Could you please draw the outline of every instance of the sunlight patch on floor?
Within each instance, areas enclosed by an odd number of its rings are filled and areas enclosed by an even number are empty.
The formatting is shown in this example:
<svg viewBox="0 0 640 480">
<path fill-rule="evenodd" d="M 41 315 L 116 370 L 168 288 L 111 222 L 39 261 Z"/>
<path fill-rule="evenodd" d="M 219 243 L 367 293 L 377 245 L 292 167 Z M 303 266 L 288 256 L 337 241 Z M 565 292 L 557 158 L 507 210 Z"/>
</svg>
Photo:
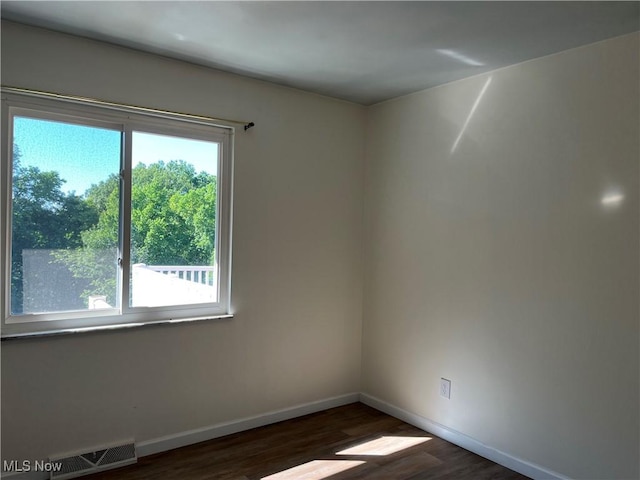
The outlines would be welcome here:
<svg viewBox="0 0 640 480">
<path fill-rule="evenodd" d="M 357 445 L 353 447 L 337 452 L 337 455 L 365 455 L 380 456 L 389 455 L 425 442 L 432 439 L 428 437 L 399 436 L 382 436 L 380 438 Z"/>
</svg>

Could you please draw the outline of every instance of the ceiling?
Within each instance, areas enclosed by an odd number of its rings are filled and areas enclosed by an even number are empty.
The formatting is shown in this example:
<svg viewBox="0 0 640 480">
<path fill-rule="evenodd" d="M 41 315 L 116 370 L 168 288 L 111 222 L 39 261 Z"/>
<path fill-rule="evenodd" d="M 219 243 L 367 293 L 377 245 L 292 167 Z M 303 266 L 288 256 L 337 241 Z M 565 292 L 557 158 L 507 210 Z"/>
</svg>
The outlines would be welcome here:
<svg viewBox="0 0 640 480">
<path fill-rule="evenodd" d="M 368 1 L 298 2 L 130 1 L 122 2 L 100 1 L 1 1 L 2 18 L 105 41 L 366 105 L 589 43 L 640 30 L 640 2 L 424 2 Z"/>
</svg>

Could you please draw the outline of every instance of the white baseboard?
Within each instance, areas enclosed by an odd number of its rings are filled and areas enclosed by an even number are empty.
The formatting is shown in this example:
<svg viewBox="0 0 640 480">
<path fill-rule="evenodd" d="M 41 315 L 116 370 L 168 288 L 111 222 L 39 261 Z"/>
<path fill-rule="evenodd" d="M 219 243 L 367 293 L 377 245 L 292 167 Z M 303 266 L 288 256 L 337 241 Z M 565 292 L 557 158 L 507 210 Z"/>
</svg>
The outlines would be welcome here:
<svg viewBox="0 0 640 480">
<path fill-rule="evenodd" d="M 137 443 L 136 452 L 139 457 L 146 456 L 201 442 L 251 429 L 294 418 L 359 401 L 359 393 L 351 393 L 342 395 L 261 414 L 232 421 L 183 432 Z M 49 480 L 49 474 L 45 472 L 32 472 L 13 473 L 1 472 L 0 478 L 13 480 Z"/>
<path fill-rule="evenodd" d="M 223 423 L 183 432 L 137 443 L 136 448 L 139 457 L 150 455 L 267 425 L 359 401 L 374 408 L 436 435 L 450 442 L 531 478 L 549 480 L 569 480 L 567 477 L 498 450 L 482 443 L 468 436 L 425 418 L 407 411 L 364 393 L 352 393 L 321 400 Z M 47 480 L 50 476 L 45 472 L 3 473 L 0 477 L 12 480 Z"/>
<path fill-rule="evenodd" d="M 409 412 L 370 395 L 361 392 L 360 401 L 365 404 L 433 434 L 452 443 L 510 469 L 536 480 L 567 480 L 570 478 L 555 472 L 551 471 L 543 467 L 505 453 L 470 437 L 431 420 Z"/>
<path fill-rule="evenodd" d="M 192 430 L 137 443 L 136 447 L 138 456 L 146 456 L 208 440 L 290 419 L 359 401 L 359 393 L 352 393 L 343 395 L 295 406 L 241 419 Z"/>
</svg>

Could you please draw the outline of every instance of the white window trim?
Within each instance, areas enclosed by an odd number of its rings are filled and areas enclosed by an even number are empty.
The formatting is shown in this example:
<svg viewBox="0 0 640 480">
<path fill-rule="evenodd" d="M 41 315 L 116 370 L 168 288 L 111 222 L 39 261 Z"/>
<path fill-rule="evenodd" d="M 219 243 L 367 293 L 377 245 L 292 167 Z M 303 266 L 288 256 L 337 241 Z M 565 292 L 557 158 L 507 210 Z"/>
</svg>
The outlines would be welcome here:
<svg viewBox="0 0 640 480">
<path fill-rule="evenodd" d="M 57 100 L 13 93 L 3 93 L 0 123 L 4 126 L 1 133 L 0 184 L 0 269 L 2 284 L 0 295 L 0 308 L 1 316 L 0 333 L 2 338 L 56 334 L 208 319 L 231 317 L 231 252 L 233 165 L 233 127 L 200 119 L 193 119 L 161 112 L 141 113 L 133 107 L 102 108 L 88 102 Z M 29 111 L 38 118 L 59 119 L 63 116 L 72 116 L 86 124 L 116 129 L 123 133 L 124 157 L 130 165 L 132 131 L 177 135 L 182 137 L 217 142 L 220 148 L 218 168 L 216 246 L 219 274 L 219 300 L 215 303 L 161 307 L 128 307 L 128 289 L 121 287 L 124 279 L 128 279 L 129 269 L 130 179 L 131 167 L 121 168 L 125 174 L 121 183 L 122 209 L 120 252 L 119 286 L 122 297 L 119 308 L 87 311 L 63 312 L 10 316 L 11 244 L 11 219 L 12 143 L 13 117 L 19 111 Z"/>
</svg>

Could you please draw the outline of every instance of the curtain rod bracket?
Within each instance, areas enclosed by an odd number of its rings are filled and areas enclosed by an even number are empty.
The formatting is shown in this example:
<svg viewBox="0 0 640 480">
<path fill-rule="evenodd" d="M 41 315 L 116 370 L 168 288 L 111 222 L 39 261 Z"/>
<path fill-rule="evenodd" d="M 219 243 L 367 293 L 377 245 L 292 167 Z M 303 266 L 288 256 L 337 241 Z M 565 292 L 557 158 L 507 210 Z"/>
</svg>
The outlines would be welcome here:
<svg viewBox="0 0 640 480">
<path fill-rule="evenodd" d="M 222 122 L 222 126 L 229 123 L 239 125 L 244 125 L 245 131 L 254 126 L 254 122 L 249 122 L 238 120 L 210 117 L 202 115 L 197 115 L 179 112 L 169 111 L 145 107 L 118 103 L 92 98 L 55 93 L 5 85 L 0 85 L 0 92 L 14 93 L 31 96 L 38 98 L 49 98 L 77 103 L 93 105 L 127 111 L 140 112 L 150 114 L 174 116 L 197 122 Z"/>
</svg>

